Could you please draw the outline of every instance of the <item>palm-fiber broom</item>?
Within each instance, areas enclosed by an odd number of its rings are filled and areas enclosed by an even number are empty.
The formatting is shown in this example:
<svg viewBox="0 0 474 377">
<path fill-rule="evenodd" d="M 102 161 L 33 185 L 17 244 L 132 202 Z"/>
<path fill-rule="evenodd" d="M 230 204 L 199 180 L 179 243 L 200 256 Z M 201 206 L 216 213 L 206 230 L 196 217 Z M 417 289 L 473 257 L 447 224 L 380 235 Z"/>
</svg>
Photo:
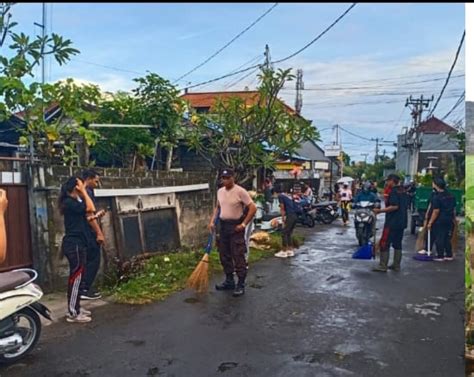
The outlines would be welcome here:
<svg viewBox="0 0 474 377">
<path fill-rule="evenodd" d="M 187 281 L 187 287 L 194 289 L 199 293 L 203 293 L 207 292 L 209 283 L 209 275 L 208 277 L 209 269 L 209 255 L 211 251 L 212 247 L 213 239 L 213 233 L 210 233 L 204 255 L 190 276 Z"/>
</svg>

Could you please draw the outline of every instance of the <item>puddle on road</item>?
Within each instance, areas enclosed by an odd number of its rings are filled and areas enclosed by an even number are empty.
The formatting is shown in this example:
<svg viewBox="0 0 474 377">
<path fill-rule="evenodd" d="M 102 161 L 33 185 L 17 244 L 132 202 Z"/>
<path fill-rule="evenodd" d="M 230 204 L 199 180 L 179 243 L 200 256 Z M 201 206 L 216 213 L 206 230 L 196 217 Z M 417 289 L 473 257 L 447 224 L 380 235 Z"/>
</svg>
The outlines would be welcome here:
<svg viewBox="0 0 474 377">
<path fill-rule="evenodd" d="M 143 340 L 126 340 L 128 341 L 124 341 L 126 342 L 124 343 L 131 344 L 138 347 L 138 346 L 142 346 L 145 345 L 146 342 Z"/>
<path fill-rule="evenodd" d="M 183 300 L 186 303 L 191 304 L 195 304 L 199 302 L 199 299 L 192 297 L 188 298 L 187 298 Z"/>
<path fill-rule="evenodd" d="M 147 376 L 154 376 L 159 374 L 159 368 L 157 367 L 151 367 L 153 368 L 149 368 L 147 372 Z"/>
<path fill-rule="evenodd" d="M 219 365 L 218 370 L 220 372 L 224 372 L 231 369 L 236 368 L 238 365 L 238 363 L 234 362 L 224 362 Z"/>
</svg>

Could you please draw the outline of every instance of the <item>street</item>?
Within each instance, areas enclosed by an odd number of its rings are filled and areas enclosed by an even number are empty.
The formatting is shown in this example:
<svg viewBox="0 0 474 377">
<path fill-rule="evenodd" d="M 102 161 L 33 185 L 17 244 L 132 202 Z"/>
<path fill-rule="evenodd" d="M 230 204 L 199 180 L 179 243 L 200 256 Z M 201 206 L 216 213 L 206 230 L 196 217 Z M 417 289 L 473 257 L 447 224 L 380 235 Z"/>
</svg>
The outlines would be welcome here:
<svg viewBox="0 0 474 377">
<path fill-rule="evenodd" d="M 401 272 L 375 273 L 370 270 L 376 262 L 350 259 L 357 247 L 353 225 L 344 228 L 338 219 L 333 225 L 318 225 L 313 229 L 296 228 L 307 237 L 305 243 L 291 259 L 271 258 L 250 267 L 246 295 L 237 299 L 229 293 L 215 291 L 212 286 L 223 278 L 217 275 L 207 296 L 199 298 L 189 291 L 178 292 L 165 301 L 146 306 L 108 305 L 95 309 L 92 323 L 84 325 L 68 324 L 62 319 L 56 324 L 46 327 L 37 348 L 19 364 L 0 369 L 0 377 L 55 376 L 163 376 L 171 377 L 254 376 L 282 377 L 329 376 L 418 376 L 464 376 L 464 335 L 463 318 L 464 296 L 464 254 L 458 251 L 454 262 L 420 262 L 413 260 L 415 238 L 406 231 Z M 379 216 L 379 236 L 384 216 Z"/>
</svg>

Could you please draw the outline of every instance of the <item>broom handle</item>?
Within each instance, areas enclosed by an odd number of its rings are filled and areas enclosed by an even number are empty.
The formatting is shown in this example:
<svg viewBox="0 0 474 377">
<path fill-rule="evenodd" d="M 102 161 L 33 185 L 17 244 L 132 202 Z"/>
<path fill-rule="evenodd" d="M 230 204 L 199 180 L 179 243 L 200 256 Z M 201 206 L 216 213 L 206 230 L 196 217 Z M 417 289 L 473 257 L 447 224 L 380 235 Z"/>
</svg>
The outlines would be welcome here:
<svg viewBox="0 0 474 377">
<path fill-rule="evenodd" d="M 215 230 L 214 232 L 210 232 L 209 237 L 208 235 L 208 240 L 205 250 L 206 255 L 211 253 L 214 235 Z M 220 206 L 214 220 L 214 226 L 217 226 L 218 221 L 219 223 L 220 210 Z"/>
<path fill-rule="evenodd" d="M 428 241 L 427 245 L 428 249 L 428 256 L 431 256 L 431 230 L 428 229 Z"/>
</svg>

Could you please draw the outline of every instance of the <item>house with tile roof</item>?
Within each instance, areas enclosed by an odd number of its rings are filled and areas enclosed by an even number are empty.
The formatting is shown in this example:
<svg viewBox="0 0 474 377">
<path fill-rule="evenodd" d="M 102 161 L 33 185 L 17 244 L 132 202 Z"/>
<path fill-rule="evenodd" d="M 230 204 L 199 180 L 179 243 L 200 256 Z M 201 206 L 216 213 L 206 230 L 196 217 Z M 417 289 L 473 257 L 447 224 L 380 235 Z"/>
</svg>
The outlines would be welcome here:
<svg viewBox="0 0 474 377">
<path fill-rule="evenodd" d="M 425 171 L 431 166 L 435 166 L 435 171 L 440 172 L 446 171 L 450 163 L 455 162 L 456 157 L 463 153 L 459 146 L 455 136 L 458 132 L 455 128 L 447 124 L 441 120 L 433 116 L 422 122 L 417 129 L 421 146 L 418 154 L 417 169 L 418 173 Z M 410 171 L 410 167 L 413 162 L 414 155 L 409 146 L 409 137 L 406 132 L 405 134 L 398 135 L 397 147 L 396 170 L 404 172 L 408 174 Z"/>
</svg>

